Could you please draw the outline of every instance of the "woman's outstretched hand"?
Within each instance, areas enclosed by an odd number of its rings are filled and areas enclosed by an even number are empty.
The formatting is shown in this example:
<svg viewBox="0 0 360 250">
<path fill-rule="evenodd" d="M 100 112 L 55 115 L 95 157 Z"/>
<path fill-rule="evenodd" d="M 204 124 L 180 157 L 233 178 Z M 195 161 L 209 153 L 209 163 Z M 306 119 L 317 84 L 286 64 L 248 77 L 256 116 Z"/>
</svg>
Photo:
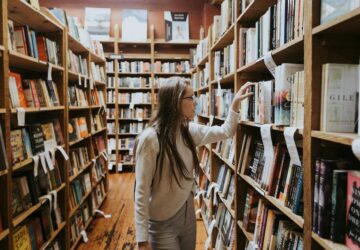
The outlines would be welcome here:
<svg viewBox="0 0 360 250">
<path fill-rule="evenodd" d="M 251 92 L 247 92 L 247 91 L 250 87 L 254 85 L 254 83 L 249 82 L 245 84 L 244 84 L 237 93 L 236 93 L 232 103 L 232 109 L 234 112 L 238 112 L 240 107 L 240 102 L 245 99 L 253 95 L 253 93 Z"/>
</svg>

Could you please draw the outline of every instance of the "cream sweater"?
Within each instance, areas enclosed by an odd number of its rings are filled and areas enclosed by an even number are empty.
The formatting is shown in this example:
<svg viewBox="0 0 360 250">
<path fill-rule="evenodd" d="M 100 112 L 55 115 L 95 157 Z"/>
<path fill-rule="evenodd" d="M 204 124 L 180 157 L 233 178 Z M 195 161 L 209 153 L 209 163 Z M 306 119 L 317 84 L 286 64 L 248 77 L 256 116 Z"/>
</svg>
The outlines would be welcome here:
<svg viewBox="0 0 360 250">
<path fill-rule="evenodd" d="M 156 159 L 159 152 L 159 146 L 156 131 L 152 128 L 148 128 L 140 135 L 136 155 L 136 178 L 135 201 L 135 213 L 136 241 L 141 242 L 148 241 L 148 225 L 149 219 L 157 221 L 163 221 L 173 217 L 186 201 L 190 192 L 194 186 L 194 180 L 188 181 L 184 179 L 181 182 L 182 188 L 178 186 L 175 180 L 170 183 L 169 173 L 170 169 L 168 166 L 169 162 L 165 157 L 161 182 L 159 182 L 159 173 L 156 169 Z M 208 126 L 190 123 L 189 128 L 190 133 L 196 146 L 212 143 L 231 137 L 235 134 L 239 117 L 238 113 L 231 111 L 222 126 Z M 180 136 L 177 142 L 177 148 L 189 172 L 193 173 L 194 165 L 190 149 L 184 143 Z"/>
</svg>

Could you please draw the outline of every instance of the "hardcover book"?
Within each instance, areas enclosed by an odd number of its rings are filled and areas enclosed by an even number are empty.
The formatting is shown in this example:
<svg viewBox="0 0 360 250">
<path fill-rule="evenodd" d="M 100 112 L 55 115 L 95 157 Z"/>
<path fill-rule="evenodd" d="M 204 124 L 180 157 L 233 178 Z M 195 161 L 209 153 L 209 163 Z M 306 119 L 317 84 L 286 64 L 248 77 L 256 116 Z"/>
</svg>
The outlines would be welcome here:
<svg viewBox="0 0 360 250">
<path fill-rule="evenodd" d="M 125 41 L 129 41 L 146 42 L 147 40 L 147 10 L 137 9 L 124 9 L 122 12 L 122 40 Z"/>
<path fill-rule="evenodd" d="M 189 14 L 186 12 L 177 12 L 166 11 L 164 12 L 165 28 L 165 39 L 166 41 L 177 42 L 188 42 L 189 40 Z"/>
</svg>

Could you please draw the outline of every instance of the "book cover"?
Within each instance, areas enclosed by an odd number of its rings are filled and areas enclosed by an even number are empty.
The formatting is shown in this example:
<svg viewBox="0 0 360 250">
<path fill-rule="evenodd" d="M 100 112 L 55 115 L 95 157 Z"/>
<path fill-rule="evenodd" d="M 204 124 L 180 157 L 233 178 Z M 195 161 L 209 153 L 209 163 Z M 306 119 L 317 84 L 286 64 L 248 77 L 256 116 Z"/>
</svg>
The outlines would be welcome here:
<svg viewBox="0 0 360 250">
<path fill-rule="evenodd" d="M 14 164 L 22 161 L 26 159 L 27 157 L 26 152 L 24 149 L 24 147 L 22 133 L 21 129 L 16 129 L 18 130 L 12 130 L 10 133 L 10 138 L 12 157 L 12 163 Z"/>
<path fill-rule="evenodd" d="M 73 118 L 69 120 L 68 127 L 69 141 L 74 141 L 78 139 L 78 133 L 79 135 L 77 122 L 75 118 Z"/>
<path fill-rule="evenodd" d="M 321 12 L 320 23 L 322 24 L 327 22 L 338 17 L 347 13 L 356 8 L 360 6 L 358 1 L 356 0 L 322 0 L 321 3 Z"/>
<path fill-rule="evenodd" d="M 12 194 L 13 198 L 11 202 L 12 211 L 12 215 L 15 216 L 19 215 L 23 210 L 24 212 L 24 207 L 23 205 L 19 186 L 17 182 L 14 182 L 12 186 Z"/>
<path fill-rule="evenodd" d="M 109 8 L 94 8 L 86 7 L 85 10 L 85 28 L 89 33 L 93 39 L 98 39 L 96 40 L 104 39 L 108 39 L 110 34 L 110 25 L 111 9 Z"/>
<path fill-rule="evenodd" d="M 359 214 L 360 214 L 360 171 L 349 171 L 347 178 L 347 188 L 346 211 L 346 220 L 347 224 L 346 229 L 347 227 L 346 234 L 346 246 L 353 250 L 360 250 L 360 229 L 359 224 L 360 218 Z"/>
<path fill-rule="evenodd" d="M 186 12 L 177 12 L 166 11 L 164 12 L 165 28 L 165 39 L 166 41 L 179 42 L 188 42 L 189 40 L 189 14 Z"/>
<path fill-rule="evenodd" d="M 42 152 L 44 152 L 45 149 L 44 144 L 44 136 L 41 125 L 32 125 L 30 126 L 29 127 L 29 132 L 31 144 L 32 146 L 33 154 L 36 155 Z"/>
<path fill-rule="evenodd" d="M 16 51 L 25 55 L 28 55 L 28 50 L 26 42 L 25 33 L 24 27 L 23 26 L 19 26 L 14 28 L 14 38 L 16 49 Z"/>
<path fill-rule="evenodd" d="M 15 80 L 16 85 L 17 89 L 18 98 L 19 98 L 20 107 L 26 108 L 27 107 L 27 103 L 24 92 L 22 85 L 22 82 L 21 75 L 17 73 L 11 72 L 9 72 L 9 77 L 13 77 Z"/>
<path fill-rule="evenodd" d="M 9 167 L 6 155 L 7 157 L 7 155 L 6 151 L 4 138 L 2 130 L 2 128 L 0 125 L 0 170 L 4 170 L 9 168 Z"/>
<path fill-rule="evenodd" d="M 41 127 L 44 135 L 44 145 L 45 151 L 49 151 L 56 148 L 57 144 L 55 134 L 54 127 L 52 123 L 50 122 L 42 124 L 41 123 Z"/>
<path fill-rule="evenodd" d="M 25 225 L 22 226 L 16 229 L 13 235 L 13 242 L 14 250 L 32 250 L 31 240 L 30 237 L 27 226 Z"/>
<path fill-rule="evenodd" d="M 147 10 L 139 9 L 126 9 L 122 10 L 122 35 L 121 37 L 123 41 L 129 41 L 146 42 L 147 40 Z"/>
</svg>

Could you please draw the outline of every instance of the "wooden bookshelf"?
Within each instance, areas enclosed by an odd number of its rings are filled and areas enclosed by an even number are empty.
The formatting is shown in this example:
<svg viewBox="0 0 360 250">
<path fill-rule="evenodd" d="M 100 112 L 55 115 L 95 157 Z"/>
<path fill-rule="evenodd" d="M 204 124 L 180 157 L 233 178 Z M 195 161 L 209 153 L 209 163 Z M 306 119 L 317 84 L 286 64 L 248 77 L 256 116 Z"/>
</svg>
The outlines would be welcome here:
<svg viewBox="0 0 360 250">
<path fill-rule="evenodd" d="M 1 22 L 5 25 L 1 25 L 0 48 L 1 55 L 0 60 L 1 70 L 0 79 L 3 84 L 0 91 L 0 125 L 3 131 L 6 150 L 6 157 L 10 165 L 9 169 L 0 172 L 0 185 L 5 194 L 1 196 L 0 214 L 4 229 L 0 234 L 0 249 L 14 249 L 13 236 L 17 228 L 26 224 L 27 220 L 44 208 L 45 197 L 39 197 L 39 202 L 17 216 L 12 216 L 12 188 L 14 181 L 13 176 L 27 172 L 31 173 L 35 161 L 30 158 L 15 164 L 11 164 L 11 146 L 9 133 L 14 129 L 23 127 L 16 124 L 16 118 L 17 109 L 12 108 L 9 100 L 10 92 L 8 85 L 9 71 L 17 72 L 28 77 L 46 78 L 47 73 L 50 63 L 14 51 L 9 48 L 7 38 L 8 29 L 7 22 L 9 18 L 16 25 L 27 25 L 37 33 L 41 33 L 57 43 L 58 49 L 58 65 L 51 64 L 52 70 L 52 76 L 58 88 L 59 106 L 35 108 L 25 108 L 26 122 L 30 124 L 44 122 L 54 118 L 59 119 L 64 140 L 64 145 L 60 145 L 68 155 L 70 146 L 83 143 L 83 139 L 70 143 L 68 136 L 68 122 L 71 117 L 85 116 L 90 133 L 91 115 L 98 112 L 100 106 L 92 106 L 90 102 L 88 107 L 73 107 L 68 105 L 67 100 L 69 82 L 77 82 L 80 74 L 67 70 L 68 60 L 67 52 L 70 48 L 75 54 L 81 54 L 88 62 L 88 72 L 90 72 L 90 63 L 93 62 L 101 66 L 105 66 L 105 60 L 100 56 L 96 55 L 69 34 L 67 28 L 61 25 L 48 10 L 41 8 L 41 10 L 37 9 L 25 1 L 17 0 L 1 0 Z M 62 244 L 60 249 L 70 249 L 70 220 L 69 201 L 71 177 L 68 176 L 69 162 L 61 157 L 58 149 L 56 152 L 62 183 L 54 192 L 58 193 L 58 205 L 61 211 L 61 215 L 63 220 L 56 230 L 52 232 L 51 237 L 39 248 L 44 250 L 51 246 L 56 239 Z M 95 155 L 91 137 L 102 135 L 106 138 L 106 119 L 104 119 L 105 129 L 99 129 L 88 136 L 89 142 L 88 146 L 90 160 L 99 159 Z M 87 80 L 86 96 L 90 101 L 90 76 L 80 75 L 82 81 Z M 94 88 L 106 92 L 106 84 L 102 81 L 95 81 Z M 107 170 L 101 179 L 105 189 L 104 198 L 108 189 Z M 87 170 L 89 171 L 93 165 L 91 160 Z"/>
</svg>

